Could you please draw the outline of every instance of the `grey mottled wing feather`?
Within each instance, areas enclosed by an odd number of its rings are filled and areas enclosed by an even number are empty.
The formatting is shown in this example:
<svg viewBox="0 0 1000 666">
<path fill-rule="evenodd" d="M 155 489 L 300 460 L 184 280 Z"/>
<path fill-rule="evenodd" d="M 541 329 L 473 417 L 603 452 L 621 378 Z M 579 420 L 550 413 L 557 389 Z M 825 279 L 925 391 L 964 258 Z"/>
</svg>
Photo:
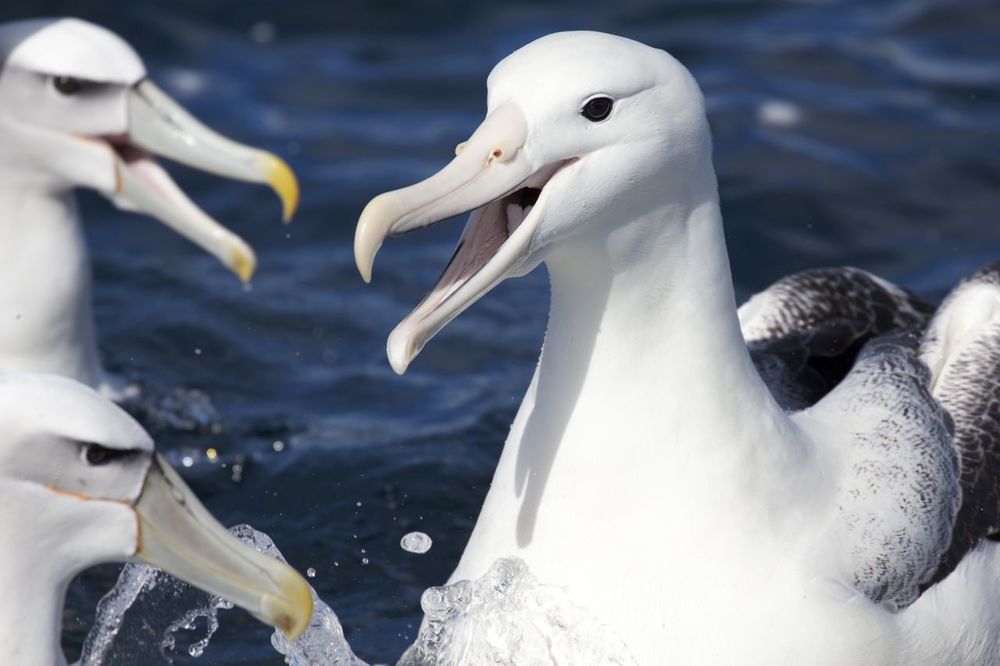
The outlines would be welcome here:
<svg viewBox="0 0 1000 666">
<path fill-rule="evenodd" d="M 955 433 L 953 443 L 961 461 L 961 481 L 963 500 L 956 520 L 951 543 L 929 585 L 942 580 L 953 571 L 962 558 L 982 540 L 1000 535 L 1000 263 L 994 263 L 968 277 L 949 294 L 929 327 L 920 354 L 935 371 L 932 392 L 954 421 Z"/>
<path fill-rule="evenodd" d="M 898 329 L 924 325 L 934 308 L 912 294 L 856 268 L 845 267 L 811 270 L 787 276 L 751 298 L 738 310 L 742 329 L 756 367 L 778 402 L 787 409 L 800 409 L 813 404 L 831 390 L 850 370 L 862 345 L 873 337 Z"/>
<path fill-rule="evenodd" d="M 837 490 L 838 517 L 835 544 L 850 567 L 855 587 L 874 602 L 896 611 L 915 601 L 937 571 L 942 553 L 948 549 L 961 498 L 958 457 L 952 445 L 951 419 L 929 392 L 930 372 L 918 355 L 920 335 L 910 330 L 875 338 L 864 346 L 853 369 L 834 390 L 812 408 L 796 416 L 814 438 L 846 457 L 846 469 Z"/>
<path fill-rule="evenodd" d="M 791 410 L 812 406 L 794 417 L 819 440 L 847 459 L 847 469 L 838 488 L 837 544 L 843 547 L 857 588 L 872 600 L 892 608 L 904 608 L 928 588 L 948 576 L 967 553 L 985 539 L 1000 539 L 1000 262 L 980 270 L 955 288 L 930 320 L 934 308 L 909 293 L 858 269 L 824 269 L 787 276 L 740 307 L 741 325 L 755 364 L 780 404 Z"/>
</svg>

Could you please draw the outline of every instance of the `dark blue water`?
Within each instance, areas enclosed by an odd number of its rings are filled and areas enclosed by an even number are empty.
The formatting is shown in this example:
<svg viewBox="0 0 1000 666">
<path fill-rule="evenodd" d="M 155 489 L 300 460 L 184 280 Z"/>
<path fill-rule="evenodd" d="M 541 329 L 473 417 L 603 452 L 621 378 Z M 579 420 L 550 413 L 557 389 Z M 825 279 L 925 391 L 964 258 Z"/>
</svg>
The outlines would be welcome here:
<svg viewBox="0 0 1000 666">
<path fill-rule="evenodd" d="M 268 191 L 174 168 L 176 179 L 206 210 L 247 238 L 259 253 L 260 268 L 249 293 L 217 263 L 151 220 L 117 213 L 95 195 L 83 197 L 96 274 L 96 309 L 107 365 L 145 385 L 148 398 L 139 412 L 167 455 L 225 524 L 248 522 L 271 535 L 293 565 L 318 571 L 312 583 L 339 615 L 355 652 L 370 662 L 392 661 L 415 635 L 422 589 L 446 580 L 467 539 L 511 419 L 529 379 L 545 325 L 548 286 L 542 272 L 502 286 L 443 331 L 402 378 L 393 375 L 384 357 L 384 338 L 429 287 L 449 257 L 462 224 L 455 222 L 385 245 L 376 264 L 374 285 L 364 287 L 353 266 L 351 243 L 356 216 L 370 196 L 423 178 L 445 163 L 482 117 L 486 75 L 496 60 L 536 36 L 566 28 L 612 31 L 669 49 L 691 68 L 707 93 L 734 273 L 741 298 L 794 269 L 853 263 L 933 297 L 1000 251 L 1000 8 L 994 0 L 923 2 L 517 2 L 374 1 L 349 3 L 167 0 L 148 4 L 87 0 L 51 2 L 5 1 L 0 20 L 35 15 L 77 14 L 117 30 L 142 52 L 156 80 L 208 125 L 286 156 L 303 181 L 302 209 L 292 227 L 280 226 L 278 205 Z M 244 614 L 232 612 L 200 661 L 215 664 L 280 664 L 268 643 L 269 631 Z M 99 596 L 112 585 L 117 568 L 90 571 L 75 583 L 67 603 L 65 645 L 71 657 L 77 654 Z M 401 551 L 398 539 L 415 528 L 432 535 L 434 547 L 422 557 Z M 202 455 L 211 446 L 221 453 L 214 463 Z"/>
</svg>

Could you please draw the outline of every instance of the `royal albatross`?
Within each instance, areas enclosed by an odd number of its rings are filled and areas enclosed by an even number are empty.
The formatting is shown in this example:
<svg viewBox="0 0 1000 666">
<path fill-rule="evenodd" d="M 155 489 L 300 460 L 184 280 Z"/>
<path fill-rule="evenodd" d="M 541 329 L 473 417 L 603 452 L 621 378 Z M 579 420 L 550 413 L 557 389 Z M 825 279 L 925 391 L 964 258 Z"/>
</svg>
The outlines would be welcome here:
<svg viewBox="0 0 1000 666">
<path fill-rule="evenodd" d="M 431 336 L 500 281 L 546 263 L 551 282 L 551 312 L 538 366 L 509 433 L 480 516 L 452 580 L 481 577 L 498 557 L 520 556 L 541 582 L 558 586 L 623 639 L 639 664 L 980 664 L 1000 661 L 1000 561 L 996 544 L 1000 447 L 1000 271 L 990 268 L 965 282 L 939 310 L 923 334 L 928 309 L 900 289 L 858 270 L 839 269 L 792 276 L 736 311 L 702 94 L 689 72 L 667 53 L 624 38 L 575 31 L 545 36 L 505 58 L 489 75 L 487 117 L 444 169 L 421 183 L 378 196 L 362 212 L 354 243 L 358 268 L 369 280 L 374 254 L 387 235 L 408 232 L 472 210 L 456 253 L 429 296 L 389 335 L 388 355 L 394 370 L 402 373 Z M 753 360 L 776 382 L 773 395 Z"/>
<path fill-rule="evenodd" d="M 251 247 L 192 203 L 153 158 L 154 153 L 224 177 L 270 184 L 283 200 L 286 221 L 297 206 L 298 187 L 290 168 L 274 155 L 232 142 L 203 126 L 147 78 L 145 67 L 136 52 L 118 36 L 98 26 L 74 19 L 16 21 L 0 25 L 0 372 L 52 372 L 113 392 L 99 361 L 91 305 L 89 260 L 72 190 L 81 186 L 99 191 L 121 208 L 148 213 L 212 254 L 246 282 L 253 275 L 256 259 Z"/>
<path fill-rule="evenodd" d="M 56 375 L 12 374 L 0 378 L 0 590 L 0 664 L 66 664 L 60 646 L 60 630 L 65 592 L 72 578 L 84 569 L 102 562 L 140 559 L 240 606 L 293 638 L 304 632 L 312 613 L 311 593 L 303 578 L 288 566 L 238 541 L 212 517 L 168 463 L 154 452 L 151 437 L 125 412 L 87 386 Z"/>
</svg>

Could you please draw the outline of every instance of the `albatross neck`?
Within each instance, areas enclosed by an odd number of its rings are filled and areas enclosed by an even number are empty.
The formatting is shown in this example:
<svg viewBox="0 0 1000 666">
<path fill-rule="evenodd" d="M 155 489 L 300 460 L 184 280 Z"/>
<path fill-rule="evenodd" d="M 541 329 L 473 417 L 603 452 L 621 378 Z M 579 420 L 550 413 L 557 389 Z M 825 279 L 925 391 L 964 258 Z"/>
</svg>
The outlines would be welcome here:
<svg viewBox="0 0 1000 666">
<path fill-rule="evenodd" d="M 0 567 L 0 588 L 3 592 L 3 600 L 0 604 L 0 664 L 29 664 L 43 666 L 63 666 L 67 663 L 61 648 L 61 628 L 64 600 L 69 581 L 57 575 L 47 566 L 46 557 L 39 558 L 37 562 L 27 564 L 22 556 L 19 562 L 4 561 Z M 10 556 L 24 555 L 27 551 L 17 548 L 20 538 L 17 534 L 10 537 L 4 533 L 0 541 L 10 546 Z"/>
<path fill-rule="evenodd" d="M 574 447 L 576 440 L 600 446 L 592 433 L 611 434 L 605 425 L 612 422 L 617 441 L 602 456 L 637 454 L 650 461 L 670 459 L 673 468 L 697 455 L 724 453 L 748 484 L 772 477 L 785 459 L 798 457 L 789 421 L 775 402 L 752 365 L 739 325 L 714 176 L 710 173 L 710 188 L 681 197 L 605 234 L 592 234 L 566 243 L 547 261 L 552 285 L 550 320 L 537 374 L 535 405 L 563 403 L 569 390 L 578 393 L 561 446 Z"/>
<path fill-rule="evenodd" d="M 0 372 L 28 371 L 53 373 L 71 377 L 91 386 L 97 386 L 103 378 L 97 354 L 90 291 L 91 280 L 88 254 L 73 191 L 42 182 L 25 182 L 17 178 L 3 179 L 8 185 L 0 185 L 0 317 L 4 318 L 0 331 Z"/>
<path fill-rule="evenodd" d="M 522 556 L 540 581 L 563 585 L 593 609 L 617 608 L 631 598 L 622 590 L 656 578 L 662 569 L 693 570 L 702 564 L 686 558 L 706 550 L 678 548 L 677 544 L 724 540 L 713 553 L 734 553 L 766 532 L 778 536 L 796 528 L 797 514 L 787 503 L 813 480 L 808 450 L 755 371 L 739 327 L 714 178 L 709 166 L 706 192 L 649 193 L 648 200 L 671 203 L 651 205 L 626 224 L 561 240 L 547 259 L 552 289 L 549 324 L 537 370 L 511 429 L 476 527 L 452 580 L 481 576 L 498 556 Z M 630 567 L 620 566 L 627 555 Z"/>
</svg>

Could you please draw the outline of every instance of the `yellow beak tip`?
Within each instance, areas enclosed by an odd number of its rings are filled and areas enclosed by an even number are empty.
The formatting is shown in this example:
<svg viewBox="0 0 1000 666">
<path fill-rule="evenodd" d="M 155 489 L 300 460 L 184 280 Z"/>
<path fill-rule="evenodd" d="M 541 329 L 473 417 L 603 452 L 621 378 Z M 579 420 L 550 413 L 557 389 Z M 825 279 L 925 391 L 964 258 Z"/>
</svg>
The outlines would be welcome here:
<svg viewBox="0 0 1000 666">
<path fill-rule="evenodd" d="M 290 222 L 298 207 L 300 195 L 299 185 L 296 176 L 286 162 L 273 155 L 268 155 L 267 176 L 267 182 L 278 196 L 282 204 L 282 219 L 285 224 Z"/>
<path fill-rule="evenodd" d="M 273 621 L 274 625 L 292 642 L 299 638 L 309 626 L 314 612 L 314 605 L 310 588 L 301 576 L 294 576 L 285 587 L 286 598 L 284 602 L 282 611 L 277 614 Z"/>
<path fill-rule="evenodd" d="M 231 265 L 231 269 L 239 278 L 245 284 L 250 282 L 256 270 L 256 257 L 251 253 L 238 252 L 234 256 Z"/>
</svg>

